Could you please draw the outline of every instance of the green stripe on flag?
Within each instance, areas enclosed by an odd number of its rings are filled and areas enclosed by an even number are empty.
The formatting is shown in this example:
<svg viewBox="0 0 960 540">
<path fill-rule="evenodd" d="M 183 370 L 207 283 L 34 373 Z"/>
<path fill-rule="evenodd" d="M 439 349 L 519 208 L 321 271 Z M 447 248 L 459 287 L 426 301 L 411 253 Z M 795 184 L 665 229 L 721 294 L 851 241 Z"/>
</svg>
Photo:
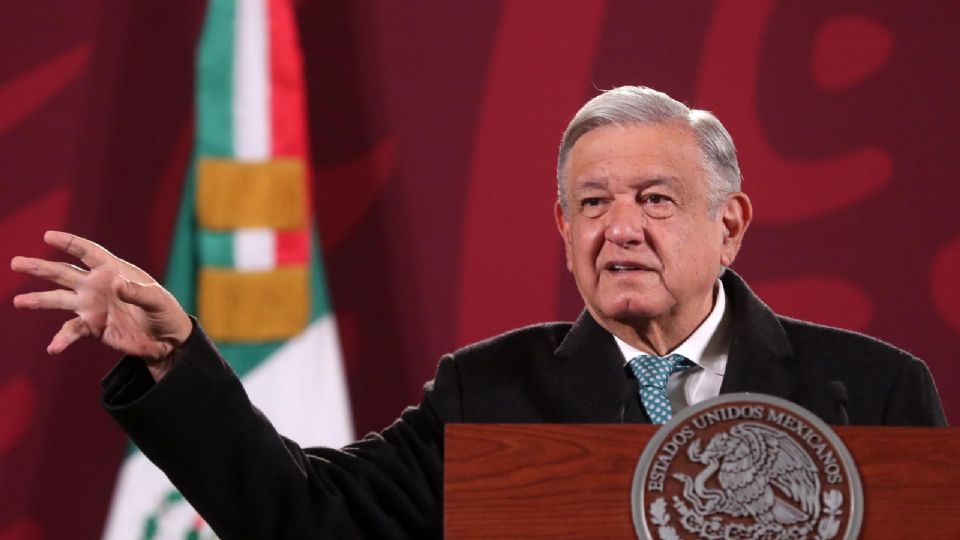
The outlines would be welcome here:
<svg viewBox="0 0 960 540">
<path fill-rule="evenodd" d="M 176 220 L 165 282 L 165 286 L 174 296 L 188 313 L 196 313 L 196 283 L 197 265 L 196 248 L 194 235 L 195 219 L 195 189 L 196 177 L 195 173 L 196 153 L 194 152 L 188 168 L 181 199 Z"/>
<path fill-rule="evenodd" d="M 199 262 L 202 267 L 229 268 L 234 268 L 234 234 L 231 232 L 200 230 L 198 232 Z"/>
<path fill-rule="evenodd" d="M 196 279 L 199 247 L 194 236 L 196 224 L 195 210 L 196 200 L 196 167 L 199 156 L 215 156 L 232 157 L 233 149 L 232 89 L 235 4 L 234 0 L 209 0 L 198 50 L 198 59 L 196 67 L 196 137 L 194 143 L 194 150 L 187 173 L 176 221 L 165 285 L 189 313 L 196 313 Z"/>
<path fill-rule="evenodd" d="M 196 79 L 197 103 L 197 136 L 196 147 L 198 154 L 204 156 L 233 157 L 233 95 L 235 2 L 231 0 L 209 0 L 198 56 Z"/>
</svg>

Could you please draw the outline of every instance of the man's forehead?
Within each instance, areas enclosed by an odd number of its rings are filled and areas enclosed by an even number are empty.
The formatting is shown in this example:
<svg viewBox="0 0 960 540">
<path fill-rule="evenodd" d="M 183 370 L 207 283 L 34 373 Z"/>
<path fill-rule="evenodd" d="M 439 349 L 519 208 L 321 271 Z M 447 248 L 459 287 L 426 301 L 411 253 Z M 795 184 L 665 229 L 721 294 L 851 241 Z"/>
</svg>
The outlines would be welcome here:
<svg viewBox="0 0 960 540">
<path fill-rule="evenodd" d="M 610 182 L 633 184 L 645 183 L 682 184 L 702 178 L 707 169 L 704 157 L 695 135 L 688 127 L 674 124 L 652 124 L 624 126 L 611 125 L 599 127 L 585 134 L 575 143 L 566 166 L 566 180 L 568 189 L 596 188 L 609 187 Z"/>
</svg>

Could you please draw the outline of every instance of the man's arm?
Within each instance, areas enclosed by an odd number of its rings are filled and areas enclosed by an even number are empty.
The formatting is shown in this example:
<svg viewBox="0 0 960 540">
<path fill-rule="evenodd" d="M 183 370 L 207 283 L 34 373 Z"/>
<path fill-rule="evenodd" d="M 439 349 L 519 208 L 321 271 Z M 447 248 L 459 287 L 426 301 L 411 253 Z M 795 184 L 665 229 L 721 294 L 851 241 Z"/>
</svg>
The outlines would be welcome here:
<svg viewBox="0 0 960 540">
<path fill-rule="evenodd" d="M 443 426 L 439 416 L 449 417 L 458 409 L 456 370 L 442 368 L 421 406 L 409 409 L 389 428 L 339 450 L 326 448 L 303 449 L 278 434 L 266 418 L 250 403 L 239 381 L 198 326 L 180 350 L 180 359 L 161 382 L 154 385 L 140 362 L 127 356 L 104 380 L 104 406 L 140 448 L 164 472 L 222 538 L 439 538 L 442 534 L 442 465 Z M 322 419 L 323 411 L 305 411 L 301 413 Z"/>
</svg>

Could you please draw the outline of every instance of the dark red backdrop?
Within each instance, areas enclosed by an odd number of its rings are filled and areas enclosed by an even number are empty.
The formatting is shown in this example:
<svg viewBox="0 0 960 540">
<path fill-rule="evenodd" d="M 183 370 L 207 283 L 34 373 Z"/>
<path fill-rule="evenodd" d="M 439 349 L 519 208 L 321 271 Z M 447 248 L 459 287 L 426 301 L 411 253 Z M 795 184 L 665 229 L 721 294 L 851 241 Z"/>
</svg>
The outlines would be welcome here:
<svg viewBox="0 0 960 540">
<path fill-rule="evenodd" d="M 551 215 L 555 151 L 562 128 L 578 106 L 598 89 L 641 82 L 718 113 L 739 143 L 746 190 L 755 201 L 756 219 L 736 267 L 772 306 L 786 313 L 869 332 L 924 357 L 935 374 L 950 418 L 960 415 L 957 352 L 960 340 L 960 229 L 953 165 L 960 148 L 956 143 L 960 7 L 954 2 L 714 2 L 552 1 L 394 2 L 317 0 L 298 2 L 308 75 L 316 205 L 340 324 L 358 431 L 378 430 L 418 397 L 421 383 L 431 377 L 438 355 L 470 341 L 528 322 L 574 318 L 582 305 L 564 269 Z M 19 253 L 43 256 L 42 230 L 58 227 L 97 239 L 155 275 L 164 274 L 173 216 L 191 143 L 192 60 L 204 6 L 194 1 L 36 0 L 0 5 L 0 260 Z M 116 357 L 89 344 L 52 359 L 43 347 L 64 316 L 14 312 L 9 298 L 38 285 L 0 271 L 0 335 L 8 354 L 0 365 L 0 538 L 98 538 L 125 440 L 97 405 L 98 381 Z"/>
</svg>

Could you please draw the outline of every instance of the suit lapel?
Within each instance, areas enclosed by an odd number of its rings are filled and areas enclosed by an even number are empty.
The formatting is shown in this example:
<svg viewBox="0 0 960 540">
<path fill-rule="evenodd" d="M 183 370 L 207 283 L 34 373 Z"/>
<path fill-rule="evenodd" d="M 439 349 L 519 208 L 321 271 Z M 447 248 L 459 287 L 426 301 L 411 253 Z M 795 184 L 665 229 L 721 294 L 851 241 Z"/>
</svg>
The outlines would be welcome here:
<svg viewBox="0 0 960 540">
<path fill-rule="evenodd" d="M 621 407 L 626 392 L 632 389 L 631 379 L 624 366 L 622 356 L 611 334 L 599 325 L 585 309 L 555 352 L 557 383 L 561 392 L 570 399 L 569 403 L 576 405 L 578 416 L 582 410 L 583 418 L 577 421 L 590 422 L 618 422 L 622 420 Z"/>
<path fill-rule="evenodd" d="M 793 394 L 797 385 L 796 379 L 786 368 L 793 355 L 792 348 L 784 330 L 774 313 L 755 295 L 738 275 L 727 269 L 721 277 L 734 314 L 733 338 L 720 394 L 736 392 L 759 392 L 789 399 Z"/>
</svg>

